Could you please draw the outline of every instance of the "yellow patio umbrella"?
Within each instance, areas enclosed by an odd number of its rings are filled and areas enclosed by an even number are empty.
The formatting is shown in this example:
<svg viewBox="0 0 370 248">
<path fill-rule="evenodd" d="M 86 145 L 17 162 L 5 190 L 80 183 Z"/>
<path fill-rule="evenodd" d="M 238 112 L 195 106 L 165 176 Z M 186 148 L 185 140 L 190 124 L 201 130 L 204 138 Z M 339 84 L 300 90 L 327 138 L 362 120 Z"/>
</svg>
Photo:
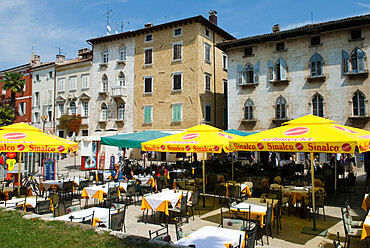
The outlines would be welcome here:
<svg viewBox="0 0 370 248">
<path fill-rule="evenodd" d="M 360 153 L 370 151 L 370 132 L 365 130 L 360 129 L 337 124 L 337 122 L 332 120 L 312 115 L 307 115 L 302 117 L 286 122 L 280 127 L 275 128 L 230 141 L 230 148 L 235 151 L 267 151 L 290 152 L 307 152 L 311 153 L 311 169 L 312 187 L 314 183 L 313 155 L 315 152 L 320 153 L 354 153 L 357 146 Z M 313 190 L 312 199 L 314 210 L 315 206 L 314 190 Z M 316 219 L 314 214 L 313 219 L 314 231 L 316 228 Z"/>
<path fill-rule="evenodd" d="M 78 150 L 78 143 L 52 135 L 45 133 L 41 130 L 24 123 L 18 123 L 7 126 L 0 127 L 0 152 L 17 152 L 22 153 L 26 152 L 41 153 L 67 153 L 68 151 L 73 152 Z M 20 181 L 21 159 L 21 155 L 19 160 L 18 183 L 18 195 L 20 191 Z"/>
<path fill-rule="evenodd" d="M 237 135 L 224 132 L 222 130 L 209 125 L 204 124 L 192 127 L 180 133 L 148 141 L 141 144 L 142 150 L 146 151 L 167 152 L 199 153 L 203 153 L 203 197 L 205 197 L 205 153 L 221 153 L 223 149 L 227 153 L 232 151 L 228 148 L 229 141 L 242 137 Z M 204 206 L 205 201 L 203 201 Z"/>
</svg>

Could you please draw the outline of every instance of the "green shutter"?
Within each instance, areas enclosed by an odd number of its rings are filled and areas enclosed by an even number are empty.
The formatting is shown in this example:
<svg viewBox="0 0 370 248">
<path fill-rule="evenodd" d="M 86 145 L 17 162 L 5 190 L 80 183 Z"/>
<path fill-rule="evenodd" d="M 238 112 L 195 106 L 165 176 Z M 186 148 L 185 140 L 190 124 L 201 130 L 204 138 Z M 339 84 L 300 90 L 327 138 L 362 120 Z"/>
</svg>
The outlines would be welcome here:
<svg viewBox="0 0 370 248">
<path fill-rule="evenodd" d="M 151 117 L 151 109 L 153 108 L 149 107 L 145 107 L 147 108 L 144 108 L 144 122 L 146 123 L 150 123 L 152 122 Z"/>
<path fill-rule="evenodd" d="M 173 105 L 173 122 L 181 122 L 181 110 L 182 106 L 180 105 Z"/>
</svg>

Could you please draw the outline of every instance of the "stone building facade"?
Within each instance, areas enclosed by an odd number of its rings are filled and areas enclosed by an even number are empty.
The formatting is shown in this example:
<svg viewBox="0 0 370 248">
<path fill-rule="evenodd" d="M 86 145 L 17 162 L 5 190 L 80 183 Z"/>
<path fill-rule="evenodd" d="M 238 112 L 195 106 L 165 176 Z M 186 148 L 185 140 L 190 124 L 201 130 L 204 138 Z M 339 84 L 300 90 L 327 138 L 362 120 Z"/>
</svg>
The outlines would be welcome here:
<svg viewBox="0 0 370 248">
<path fill-rule="evenodd" d="M 218 44 L 219 48 L 227 52 L 229 62 L 228 73 L 228 122 L 229 128 L 252 131 L 269 129 L 281 125 L 284 121 L 308 114 L 312 114 L 335 120 L 343 124 L 370 130 L 369 113 L 370 105 L 368 99 L 370 95 L 370 89 L 367 57 L 370 52 L 370 15 L 364 15 L 324 23 L 312 24 L 289 30 L 281 31 L 278 25 L 273 26 L 273 33 L 239 39 Z"/>
</svg>

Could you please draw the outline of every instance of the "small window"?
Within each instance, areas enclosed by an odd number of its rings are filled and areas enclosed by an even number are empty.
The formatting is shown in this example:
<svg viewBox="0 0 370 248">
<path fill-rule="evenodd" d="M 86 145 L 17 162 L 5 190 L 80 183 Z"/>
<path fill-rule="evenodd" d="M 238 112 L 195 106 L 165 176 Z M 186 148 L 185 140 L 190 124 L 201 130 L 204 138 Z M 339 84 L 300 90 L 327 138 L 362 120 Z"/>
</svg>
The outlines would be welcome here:
<svg viewBox="0 0 370 248">
<path fill-rule="evenodd" d="M 245 48 L 244 52 L 244 56 L 252 56 L 253 54 L 253 48 L 251 47 L 247 47 L 249 48 Z"/>
<path fill-rule="evenodd" d="M 75 82 L 77 81 L 76 77 L 71 77 L 70 80 L 70 89 L 71 91 L 76 90 L 77 83 Z"/>
<path fill-rule="evenodd" d="M 182 90 L 182 73 L 174 73 L 173 76 L 173 89 L 174 91 L 178 90 Z"/>
<path fill-rule="evenodd" d="M 321 117 L 324 117 L 324 101 L 323 97 L 319 94 L 315 94 L 315 95 L 312 100 L 313 114 L 313 115 Z"/>
<path fill-rule="evenodd" d="M 145 37 L 145 42 L 149 42 L 153 41 L 153 35 L 151 34 L 147 34 Z"/>
<path fill-rule="evenodd" d="M 48 111 L 48 121 L 51 122 L 53 117 L 52 115 L 52 111 Z"/>
<path fill-rule="evenodd" d="M 362 92 L 358 91 L 354 94 L 352 101 L 353 99 L 353 116 L 366 116 L 365 106 L 365 102 L 366 98 L 364 94 Z"/>
<path fill-rule="evenodd" d="M 127 51 L 126 46 L 122 46 L 120 50 L 120 59 L 121 61 L 125 61 L 127 57 Z"/>
<path fill-rule="evenodd" d="M 172 122 L 181 122 L 182 120 L 182 104 L 173 104 L 172 107 Z"/>
<path fill-rule="evenodd" d="M 102 78 L 102 92 L 108 92 L 108 87 L 109 89 L 108 84 L 108 77 L 104 74 Z"/>
<path fill-rule="evenodd" d="M 103 63 L 108 63 L 109 59 L 109 53 L 108 49 L 105 49 L 103 53 Z"/>
<path fill-rule="evenodd" d="M 88 136 L 88 130 L 82 130 L 82 136 Z"/>
<path fill-rule="evenodd" d="M 206 28 L 205 31 L 205 35 L 208 37 L 210 37 L 210 30 Z"/>
<path fill-rule="evenodd" d="M 39 92 L 35 92 L 34 95 L 34 107 L 40 107 L 40 99 Z"/>
<path fill-rule="evenodd" d="M 275 106 L 275 117 L 277 120 L 286 119 L 286 107 L 287 103 L 285 98 L 281 96 L 277 99 Z"/>
<path fill-rule="evenodd" d="M 228 63 L 227 59 L 227 55 L 225 54 L 224 54 L 222 56 L 222 68 L 225 70 L 227 70 L 227 61 Z"/>
<path fill-rule="evenodd" d="M 40 74 L 36 74 L 35 76 L 35 80 L 38 81 L 40 81 Z"/>
<path fill-rule="evenodd" d="M 152 123 L 152 113 L 153 107 L 151 106 L 144 106 L 144 123 Z"/>
<path fill-rule="evenodd" d="M 352 30 L 350 34 L 351 36 L 351 40 L 361 39 L 362 37 L 361 29 L 357 29 L 359 30 Z"/>
<path fill-rule="evenodd" d="M 323 76 L 322 75 L 322 66 L 323 62 L 322 57 L 318 54 L 316 53 L 311 57 L 310 62 L 310 73 L 311 77 Z"/>
<path fill-rule="evenodd" d="M 313 46 L 321 45 L 321 43 L 320 36 L 312 36 L 310 39 L 310 45 Z"/>
<path fill-rule="evenodd" d="M 82 89 L 88 89 L 89 87 L 89 75 L 83 75 L 82 78 Z"/>
<path fill-rule="evenodd" d="M 228 94 L 228 89 L 227 80 L 225 79 L 223 79 L 223 94 L 226 98 Z"/>
<path fill-rule="evenodd" d="M 59 114 L 59 116 L 64 115 L 64 104 L 58 104 Z"/>
<path fill-rule="evenodd" d="M 124 76 L 123 72 L 120 72 L 118 76 L 119 83 L 120 87 L 125 87 L 126 86 L 125 81 L 125 74 Z"/>
<path fill-rule="evenodd" d="M 124 120 L 124 117 L 125 107 L 123 103 L 121 103 L 118 107 L 118 120 Z"/>
<path fill-rule="evenodd" d="M 39 113 L 37 112 L 35 112 L 34 115 L 34 122 L 39 123 L 40 121 L 39 117 Z"/>
<path fill-rule="evenodd" d="M 173 60 L 181 60 L 182 58 L 182 43 L 175 43 L 177 44 L 173 44 Z"/>
<path fill-rule="evenodd" d="M 145 49 L 144 52 L 144 64 L 147 65 L 151 65 L 153 62 L 152 57 L 153 49 L 151 48 L 147 48 L 149 49 Z"/>
<path fill-rule="evenodd" d="M 48 74 L 48 78 L 51 79 L 53 78 L 53 71 L 49 71 Z"/>
<path fill-rule="evenodd" d="M 211 122 L 211 111 L 212 109 L 210 104 L 205 104 L 205 122 Z"/>
<path fill-rule="evenodd" d="M 26 113 L 26 107 L 25 102 L 20 102 L 18 106 L 18 113 L 20 116 L 24 116 Z"/>
<path fill-rule="evenodd" d="M 88 101 L 84 101 L 82 104 L 83 106 L 83 116 L 88 116 L 89 114 L 89 102 Z"/>
<path fill-rule="evenodd" d="M 178 28 L 174 29 L 174 36 L 181 36 L 182 34 L 182 28 Z"/>
<path fill-rule="evenodd" d="M 207 63 L 211 63 L 211 45 L 207 43 L 204 43 L 205 53 L 205 62 Z"/>
<path fill-rule="evenodd" d="M 106 104 L 103 104 L 101 108 L 101 120 L 103 121 L 107 121 L 108 117 L 108 113 Z"/>
<path fill-rule="evenodd" d="M 70 104 L 69 108 L 70 106 L 70 113 L 71 115 L 76 114 L 76 103 L 73 101 L 71 101 Z"/>
<path fill-rule="evenodd" d="M 211 91 L 211 74 L 205 73 L 205 90 L 207 91 Z"/>
<path fill-rule="evenodd" d="M 59 79 L 58 82 L 58 91 L 61 92 L 65 91 L 65 79 Z"/>
<path fill-rule="evenodd" d="M 244 119 L 247 120 L 254 120 L 254 103 L 249 97 L 249 99 L 245 101 L 244 106 Z"/>
<path fill-rule="evenodd" d="M 147 77 L 145 78 L 144 79 L 144 93 L 152 93 L 152 77 Z"/>
<path fill-rule="evenodd" d="M 285 43 L 283 42 L 280 42 L 276 43 L 276 51 L 285 51 Z"/>
<path fill-rule="evenodd" d="M 254 83 L 254 69 L 252 64 L 247 64 L 244 71 L 244 82 L 248 84 L 250 83 Z"/>
</svg>

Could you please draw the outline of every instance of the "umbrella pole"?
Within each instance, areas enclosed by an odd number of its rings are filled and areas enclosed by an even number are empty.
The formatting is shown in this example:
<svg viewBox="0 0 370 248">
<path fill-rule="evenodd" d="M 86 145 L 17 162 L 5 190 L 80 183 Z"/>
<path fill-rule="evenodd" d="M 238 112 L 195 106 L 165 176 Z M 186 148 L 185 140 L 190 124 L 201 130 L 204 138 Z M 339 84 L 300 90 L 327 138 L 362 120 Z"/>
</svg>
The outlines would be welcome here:
<svg viewBox="0 0 370 248">
<path fill-rule="evenodd" d="M 20 181 L 21 169 L 21 163 L 22 159 L 21 157 L 21 153 L 19 153 L 19 161 L 18 176 L 18 183 L 17 192 L 19 197 L 20 193 L 20 185 L 21 179 Z"/>
<path fill-rule="evenodd" d="M 337 200 L 337 160 L 335 156 L 335 182 L 334 180 L 335 186 L 334 197 L 335 203 Z"/>
<path fill-rule="evenodd" d="M 205 184 L 206 186 L 205 179 L 205 153 L 203 153 L 203 207 L 205 207 Z"/>
<path fill-rule="evenodd" d="M 312 195 L 312 199 L 313 217 L 313 231 L 317 231 L 316 224 L 316 219 L 315 202 L 315 195 L 314 178 L 314 163 L 313 165 L 314 157 L 314 153 L 310 153 L 311 157 L 311 178 L 312 184 L 311 189 Z"/>
<path fill-rule="evenodd" d="M 232 180 L 234 180 L 234 153 L 232 153 Z"/>
</svg>

